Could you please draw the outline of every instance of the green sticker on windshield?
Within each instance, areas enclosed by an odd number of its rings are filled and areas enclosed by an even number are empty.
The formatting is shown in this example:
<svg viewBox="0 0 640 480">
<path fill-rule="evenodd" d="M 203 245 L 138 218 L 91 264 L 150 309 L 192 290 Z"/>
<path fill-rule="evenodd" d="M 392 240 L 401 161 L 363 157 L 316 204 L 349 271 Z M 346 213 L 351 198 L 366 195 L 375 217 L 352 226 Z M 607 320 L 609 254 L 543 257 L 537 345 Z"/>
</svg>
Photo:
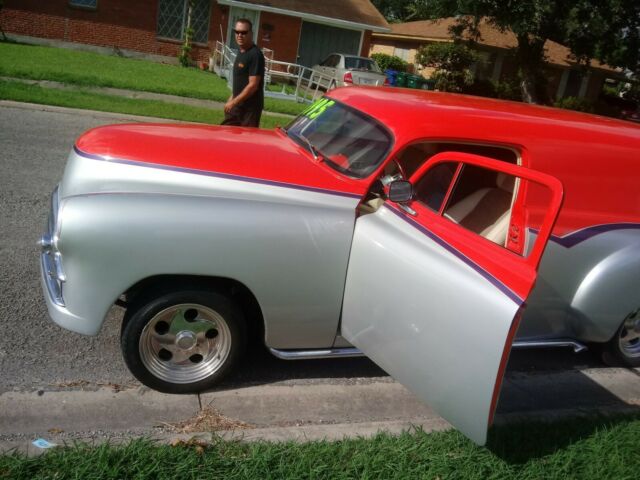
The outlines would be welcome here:
<svg viewBox="0 0 640 480">
<path fill-rule="evenodd" d="M 335 104 L 335 101 L 326 98 L 322 98 L 314 103 L 308 108 L 302 112 L 302 116 L 305 116 L 311 119 L 314 119 L 324 112 L 329 108 Z"/>
</svg>

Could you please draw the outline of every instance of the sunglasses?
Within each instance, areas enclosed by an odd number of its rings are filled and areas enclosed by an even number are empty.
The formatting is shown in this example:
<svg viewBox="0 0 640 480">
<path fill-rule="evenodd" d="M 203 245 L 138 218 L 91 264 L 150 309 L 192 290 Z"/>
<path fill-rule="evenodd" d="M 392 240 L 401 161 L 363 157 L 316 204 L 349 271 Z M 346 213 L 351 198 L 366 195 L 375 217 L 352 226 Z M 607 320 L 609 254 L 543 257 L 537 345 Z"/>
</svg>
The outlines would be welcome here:
<svg viewBox="0 0 640 480">
<path fill-rule="evenodd" d="M 234 33 L 237 35 L 243 35 L 243 36 L 248 34 L 250 32 L 246 30 L 234 30 Z"/>
</svg>

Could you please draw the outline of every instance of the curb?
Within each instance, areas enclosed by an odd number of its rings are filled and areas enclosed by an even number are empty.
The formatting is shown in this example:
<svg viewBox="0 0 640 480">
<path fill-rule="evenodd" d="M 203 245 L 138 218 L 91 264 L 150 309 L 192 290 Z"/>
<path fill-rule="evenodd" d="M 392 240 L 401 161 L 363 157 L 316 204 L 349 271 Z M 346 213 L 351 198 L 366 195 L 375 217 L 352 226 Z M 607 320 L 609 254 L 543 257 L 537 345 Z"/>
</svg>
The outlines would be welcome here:
<svg viewBox="0 0 640 480">
<path fill-rule="evenodd" d="M 119 120 L 140 122 L 188 124 L 193 124 L 197 122 L 190 122 L 164 118 L 143 116 L 130 114 L 108 112 L 75 108 L 55 106 L 43 104 L 38 104 L 8 100 L 0 100 L 0 107 L 18 108 L 20 109 L 73 115 L 77 115 L 79 110 L 85 114 L 93 116 L 95 118 L 103 118 L 111 120 Z"/>
<path fill-rule="evenodd" d="M 353 383 L 273 384 L 226 389 L 197 395 L 166 395 L 144 388 L 117 389 L 104 387 L 91 390 L 63 390 L 24 392 L 7 392 L 0 395 L 0 451 L 15 449 L 32 454 L 39 451 L 30 442 L 40 437 L 57 444 L 67 444 L 74 441 L 117 442 L 143 437 L 165 442 L 189 438 L 210 439 L 213 435 L 225 439 L 284 441 L 332 440 L 373 435 L 381 430 L 395 434 L 418 427 L 428 432 L 451 428 L 449 424 L 397 382 L 353 379 Z M 538 373 L 510 372 L 505 379 L 495 423 L 501 425 L 537 421 L 546 422 L 575 417 L 638 414 L 640 410 L 640 373 L 635 369 L 609 368 L 588 369 Z"/>
</svg>

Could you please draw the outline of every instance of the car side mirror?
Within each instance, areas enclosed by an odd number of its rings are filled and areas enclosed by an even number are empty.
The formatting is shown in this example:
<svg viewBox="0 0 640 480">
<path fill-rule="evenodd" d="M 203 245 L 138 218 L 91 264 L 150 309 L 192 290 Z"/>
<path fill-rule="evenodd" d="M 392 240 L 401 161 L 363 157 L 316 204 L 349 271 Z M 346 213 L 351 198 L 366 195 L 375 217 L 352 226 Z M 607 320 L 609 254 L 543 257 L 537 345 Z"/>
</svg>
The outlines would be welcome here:
<svg viewBox="0 0 640 480">
<path fill-rule="evenodd" d="M 413 197 L 413 188 L 411 183 L 407 180 L 396 180 L 389 184 L 388 191 L 388 199 L 396 203 L 405 203 L 410 201 Z"/>
</svg>

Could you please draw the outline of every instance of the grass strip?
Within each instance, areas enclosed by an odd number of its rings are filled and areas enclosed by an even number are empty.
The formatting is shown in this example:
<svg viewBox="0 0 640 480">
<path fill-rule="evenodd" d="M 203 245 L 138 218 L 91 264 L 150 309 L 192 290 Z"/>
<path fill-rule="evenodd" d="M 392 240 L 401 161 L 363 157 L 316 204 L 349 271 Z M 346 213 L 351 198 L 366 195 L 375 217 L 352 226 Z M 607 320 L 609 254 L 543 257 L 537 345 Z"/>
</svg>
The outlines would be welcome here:
<svg viewBox="0 0 640 480">
<path fill-rule="evenodd" d="M 29 457 L 14 452 L 0 456 L 0 478 L 22 479 L 67 478 L 187 479 L 206 478 L 247 479 L 494 479 L 599 479 L 635 480 L 639 469 L 638 440 L 640 436 L 640 415 L 628 417 L 515 425 L 492 429 L 487 449 L 478 447 L 456 431 L 427 434 L 421 430 L 396 437 L 381 434 L 369 439 L 347 439 L 335 442 L 285 443 L 226 441 L 214 438 L 212 444 L 204 448 L 196 443 L 188 443 L 177 446 L 159 445 L 147 440 L 135 440 L 123 446 L 102 445 L 94 447 L 83 444 L 52 450 L 39 457 Z"/>
<path fill-rule="evenodd" d="M 158 63 L 150 61 L 59 48 L 20 44 L 0 41 L 0 76 L 4 76 L 40 80 L 50 80 L 74 85 L 90 87 L 109 87 L 167 94 L 226 102 L 230 94 L 226 81 L 208 71 Z M 285 100 L 265 98 L 265 110 L 282 113 L 296 115 L 302 111 L 307 105 Z"/>
<path fill-rule="evenodd" d="M 131 99 L 121 97 L 82 91 L 70 91 L 40 87 L 35 85 L 28 85 L 18 82 L 0 80 L 0 99 L 73 108 L 128 114 L 211 124 L 220 124 L 224 116 L 222 110 L 213 110 L 208 108 L 169 103 L 155 100 Z M 278 125 L 286 125 L 290 120 L 286 118 L 269 117 L 263 115 L 261 119 L 261 128 L 272 128 Z"/>
</svg>

